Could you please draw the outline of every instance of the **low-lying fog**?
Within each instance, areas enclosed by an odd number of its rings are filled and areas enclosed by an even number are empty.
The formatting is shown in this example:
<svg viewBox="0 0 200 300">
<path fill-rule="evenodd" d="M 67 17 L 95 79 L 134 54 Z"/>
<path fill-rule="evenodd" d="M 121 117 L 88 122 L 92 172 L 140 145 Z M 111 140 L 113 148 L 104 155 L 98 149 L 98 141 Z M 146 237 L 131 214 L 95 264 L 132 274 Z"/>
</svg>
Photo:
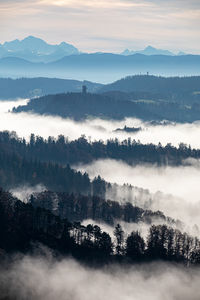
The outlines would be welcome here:
<svg viewBox="0 0 200 300">
<path fill-rule="evenodd" d="M 123 121 L 114 121 L 95 119 L 82 122 L 76 122 L 72 120 L 55 117 L 34 115 L 30 113 L 22 113 L 18 114 L 8 113 L 14 106 L 25 104 L 28 100 L 20 100 L 16 101 L 0 101 L 0 130 L 15 130 L 20 137 L 29 138 L 31 133 L 45 137 L 63 134 L 71 139 L 77 138 L 84 134 L 92 139 L 105 139 L 118 137 L 121 140 L 130 136 L 145 143 L 148 142 L 158 143 L 159 141 L 164 144 L 170 142 L 176 146 L 180 142 L 184 142 L 200 149 L 200 139 L 196 138 L 200 135 L 200 123 L 186 124 L 173 124 L 154 126 L 135 119 L 127 119 Z M 155 210 L 159 209 L 168 215 L 182 220 L 192 224 L 196 223 L 200 225 L 200 221 L 199 217 L 200 211 L 200 188 L 199 181 L 200 173 L 199 162 L 194 161 L 192 166 L 159 168 L 154 166 L 142 166 L 132 167 L 119 161 L 107 160 L 98 161 L 86 166 L 78 166 L 78 169 L 88 172 L 91 177 L 100 175 L 106 180 L 110 182 L 115 182 L 119 184 L 129 183 L 135 186 L 141 187 L 145 189 L 149 189 L 151 193 L 161 192 L 172 195 L 167 197 L 157 193 L 147 206 L 146 198 L 136 197 L 141 202 L 136 204 Z M 114 132 L 115 129 L 124 127 L 125 125 L 131 127 L 141 127 L 144 129 L 136 133 L 118 132 Z"/>
<path fill-rule="evenodd" d="M 20 113 L 18 114 L 8 113 L 8 110 L 12 110 L 12 107 L 25 104 L 28 100 L 19 100 L 17 101 L 0 101 L 0 130 L 16 131 L 20 137 L 29 138 L 30 134 L 33 133 L 40 135 L 46 138 L 50 135 L 55 136 L 62 134 L 69 137 L 71 140 L 79 138 L 83 133 L 92 140 L 100 139 L 105 140 L 111 138 L 117 138 L 120 140 L 130 137 L 134 139 L 139 140 L 143 143 L 153 143 L 157 144 L 160 142 L 164 145 L 171 143 L 176 146 L 181 142 L 188 144 L 196 148 L 200 148 L 200 139 L 196 138 L 200 135 L 200 122 L 196 122 L 191 124 L 178 124 L 158 125 L 154 126 L 136 119 L 129 118 L 122 121 L 113 121 L 97 119 L 82 121 L 84 122 L 78 122 L 68 119 L 63 119 L 59 117 L 41 116 L 29 113 Z M 143 129 L 136 133 L 124 132 L 120 131 L 114 132 L 117 128 L 124 128 L 125 125 L 129 127 L 140 127 Z"/>
<path fill-rule="evenodd" d="M 99 160 L 87 165 L 80 165 L 75 167 L 76 169 L 87 172 L 91 178 L 99 175 L 107 181 L 122 185 L 126 183 L 149 190 L 151 193 L 155 193 L 154 195 L 150 195 L 147 191 L 138 191 L 133 189 L 132 198 L 132 202 L 138 206 L 155 210 L 161 210 L 167 215 L 185 222 L 189 225 L 197 224 L 200 227 L 200 183 L 199 185 L 200 172 L 199 161 L 190 166 L 172 167 L 159 167 L 152 165 L 144 165 L 132 167 L 123 162 L 114 160 Z M 119 189 L 118 195 L 117 193 L 115 200 L 121 201 L 122 196 Z M 108 196 L 112 196 L 112 191 L 109 191 Z M 163 193 L 158 193 L 159 191 Z"/>
<path fill-rule="evenodd" d="M 200 300 L 200 288 L 199 284 L 200 268 L 190 269 L 175 265 L 159 263 L 146 265 L 134 266 L 128 268 L 116 265 L 98 269 L 90 269 L 82 266 L 71 259 L 56 261 L 49 256 L 26 256 L 15 259 L 9 266 L 0 266 L 0 283 L 1 299 L 9 298 L 19 300 L 52 300 L 56 299 L 65 300 L 102 300 L 106 299 L 115 300 L 130 300 L 134 299 L 141 300 Z M 144 165 L 132 167 L 123 162 L 112 160 L 100 160 L 88 165 L 76 166 L 76 168 L 89 173 L 90 177 L 100 175 L 107 181 L 120 184 L 128 183 L 145 189 L 149 189 L 150 193 L 146 190 L 134 188 L 129 197 L 133 203 L 145 208 L 163 211 L 166 215 L 183 221 L 186 225 L 192 227 L 195 223 L 200 227 L 200 186 L 199 182 L 200 174 L 199 162 L 194 160 L 192 165 L 179 167 L 158 167 L 151 165 Z M 131 137 L 144 143 L 156 143 L 160 142 L 164 145 L 170 143 L 177 145 L 181 142 L 189 144 L 193 147 L 200 148 L 200 123 L 186 124 L 173 124 L 154 126 L 135 119 L 128 119 L 119 122 L 99 119 L 77 122 L 67 119 L 62 119 L 58 117 L 40 116 L 29 113 L 12 114 L 7 112 L 15 106 L 25 104 L 27 100 L 20 100 L 16 102 L 0 101 L 0 130 L 16 131 L 19 136 L 28 139 L 31 133 L 42 136 L 46 139 L 49 135 L 57 137 L 61 133 L 73 140 L 84 134 L 92 140 L 99 139 L 104 140 L 117 137 L 121 140 Z M 138 229 L 147 231 L 148 227 L 141 224 L 125 224 L 122 226 L 127 232 Z M 140 127 L 144 129 L 137 133 L 113 132 L 118 128 L 123 128 L 125 125 L 129 127 Z M 22 193 L 21 189 L 13 191 L 16 196 L 26 199 L 33 190 L 26 187 Z M 111 190 L 107 191 L 108 197 L 112 197 L 112 192 L 116 201 L 126 197 L 122 188 L 115 193 Z M 102 228 L 112 234 L 113 228 L 101 223 Z M 34 191 L 41 191 L 45 188 L 39 184 Z M 93 220 L 84 220 L 85 225 Z"/>
<path fill-rule="evenodd" d="M 200 272 L 200 268 L 190 269 L 170 264 L 159 263 L 144 265 L 136 265 L 128 268 L 121 266 L 114 265 L 105 267 L 101 269 L 90 269 L 77 263 L 73 260 L 67 259 L 56 261 L 51 258 L 25 256 L 14 261 L 9 268 L 5 269 L 1 268 L 0 277 L 1 297 L 6 300 L 8 296 L 12 299 L 21 300 L 53 300 L 57 299 L 62 300 L 108 300 L 130 300 L 134 299 L 141 300 L 199 300 L 200 294 L 200 288 L 199 284 Z"/>
</svg>

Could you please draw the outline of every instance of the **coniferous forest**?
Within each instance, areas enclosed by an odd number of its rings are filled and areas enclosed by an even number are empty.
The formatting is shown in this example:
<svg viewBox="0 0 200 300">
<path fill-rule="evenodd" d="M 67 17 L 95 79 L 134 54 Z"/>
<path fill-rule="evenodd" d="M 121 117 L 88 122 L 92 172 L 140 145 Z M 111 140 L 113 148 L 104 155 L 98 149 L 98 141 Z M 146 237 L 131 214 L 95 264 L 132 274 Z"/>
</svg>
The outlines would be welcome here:
<svg viewBox="0 0 200 300">
<path fill-rule="evenodd" d="M 89 258 L 93 257 L 92 262 L 100 261 L 106 263 L 116 261 L 149 261 L 160 259 L 179 262 L 198 263 L 199 242 L 197 237 L 193 237 L 180 231 L 183 220 L 176 220 L 158 210 L 145 209 L 130 203 L 128 198 L 121 204 L 114 198 L 118 195 L 113 191 L 120 188 L 131 192 L 133 187 L 129 185 L 120 186 L 106 181 L 99 176 L 91 180 L 88 174 L 73 169 L 70 165 L 76 163 L 89 163 L 100 158 L 120 159 L 131 165 L 135 165 L 143 163 L 149 163 L 164 166 L 168 165 L 179 166 L 187 159 L 198 159 L 200 154 L 198 149 L 193 149 L 182 143 L 177 147 L 167 144 L 166 146 L 150 144 L 143 144 L 130 139 L 121 142 L 117 139 L 113 140 L 88 142 L 84 135 L 77 140 L 70 141 L 62 135 L 57 138 L 50 137 L 46 139 L 32 134 L 29 140 L 19 138 L 15 132 L 4 131 L 0 133 L 1 160 L 1 177 L 0 185 L 5 191 L 1 190 L 2 234 L 3 238 L 1 248 L 7 251 L 28 251 L 32 242 L 40 242 L 65 255 L 71 254 L 80 259 L 89 263 Z M 134 231 L 128 234 L 123 229 L 119 221 L 130 223 L 143 223 L 149 226 L 147 238 L 142 237 L 139 231 Z M 25 204 L 5 190 L 18 188 L 24 186 L 33 186 L 33 194 L 29 194 Z M 86 219 L 107 224 L 113 227 L 113 237 L 104 231 L 97 225 L 89 224 L 85 226 L 81 224 Z M 34 187 L 40 184 L 45 185 L 46 192 L 34 192 Z M 113 192 L 112 199 L 106 199 L 109 189 Z M 155 220 L 160 222 L 160 225 L 154 225 Z M 12 232 L 13 236 L 7 235 L 7 231 Z M 23 232 L 26 227 L 28 232 Z M 14 231 L 19 229 L 19 233 Z"/>
<path fill-rule="evenodd" d="M 31 243 L 42 243 L 64 255 L 71 255 L 90 264 L 103 264 L 117 261 L 130 263 L 157 260 L 162 260 L 195 264 L 200 263 L 200 241 L 196 238 L 191 237 L 187 234 L 166 225 L 152 225 L 149 229 L 146 243 L 138 231 L 132 231 L 127 237 L 121 225 L 117 224 L 113 232 L 114 239 L 112 240 L 109 234 L 105 232 L 97 225 L 88 224 L 86 227 L 79 222 L 69 222 L 68 219 L 63 219 L 42 207 L 42 205 L 34 199 L 37 205 L 35 208 L 33 199 L 28 203 L 23 203 L 7 192 L 0 190 L 1 228 L 1 249 L 12 253 L 14 251 L 26 251 L 32 247 Z M 72 203 L 78 200 L 71 195 L 69 200 Z M 129 206 L 129 213 L 133 216 L 135 208 L 131 211 Z M 93 199 L 95 205 L 98 204 L 98 199 Z M 61 214 L 65 211 L 63 206 Z M 132 221 L 137 223 L 137 219 Z"/>
<path fill-rule="evenodd" d="M 0 300 L 200 300 L 200 183 L 200 30 L 200 0 L 183 1 L 133 0 L 90 0 L 86 1 L 52 0 L 1 0 L 0 5 L 0 228 Z"/>
<path fill-rule="evenodd" d="M 123 115 L 119 102 L 124 105 L 131 95 L 112 90 L 96 96 L 87 93 L 87 88 L 83 87 L 82 93 L 65 94 L 32 99 L 27 105 L 38 105 L 39 101 L 46 101 L 43 112 L 35 110 L 26 110 L 26 105 L 1 112 L 2 118 L 9 117 L 12 125 L 13 120 L 31 122 L 41 131 L 41 135 L 31 130 L 26 134 L 28 127 L 23 129 L 25 136 L 13 128 L 0 131 L 0 259 L 3 277 L 0 276 L 0 287 L 2 291 L 3 299 L 15 299 L 7 286 L 7 270 L 12 273 L 13 263 L 18 263 L 21 269 L 23 259 L 40 259 L 49 261 L 48 255 L 53 256 L 53 265 L 64 259 L 68 264 L 70 259 L 84 267 L 99 270 L 119 265 L 123 268 L 129 268 L 136 265 L 142 267 L 148 265 L 158 267 L 162 264 L 176 264 L 176 268 L 197 269 L 200 261 L 200 225 L 198 221 L 198 205 L 194 214 L 195 203 L 190 207 L 186 201 L 196 199 L 196 193 L 191 191 L 191 196 L 187 197 L 187 185 L 191 186 L 199 171 L 200 145 L 188 135 L 190 125 L 198 132 L 198 123 L 171 123 L 171 117 L 165 119 L 161 114 L 157 119 L 154 114 L 148 113 L 140 107 L 141 119 L 127 119 L 127 115 Z M 80 131 L 74 139 L 69 130 L 69 135 L 63 134 L 63 129 L 56 135 L 46 128 L 47 136 L 42 133 L 41 119 L 55 130 L 60 120 L 65 127 L 77 126 Z M 61 112 L 68 111 L 67 115 L 61 114 L 62 120 L 48 114 L 47 106 L 56 114 L 55 107 L 48 102 L 49 98 L 57 101 L 60 96 L 63 100 L 55 105 Z M 149 132 L 159 134 L 162 142 L 155 143 L 151 137 L 148 142 L 139 140 Z M 162 132 L 182 131 L 183 141 L 176 138 L 176 143 Z M 186 197 L 181 193 L 183 180 L 185 187 Z M 91 118 L 86 102 L 94 112 Z M 102 115 L 100 107 L 111 112 Z M 185 143 L 185 135 L 191 138 L 191 143 Z M 20 290 L 18 299 L 25 299 Z M 120 115 L 109 101 L 118 107 Z M 95 133 L 104 134 L 105 138 L 100 138 Z M 73 105 L 76 116 L 70 113 Z M 138 94 L 147 96 L 149 94 L 145 91 Z M 156 95 L 151 92 L 150 97 L 157 99 Z M 14 280 L 13 287 L 15 287 L 16 278 L 9 273 Z M 69 97 L 72 106 L 68 106 Z M 159 183 L 165 180 L 164 186 Z M 83 103 L 79 107 L 79 99 Z M 2 106 L 10 102 L 4 101 Z M 194 111 L 198 115 L 198 108 Z M 88 102 L 89 97 L 93 103 Z M 17 106 L 15 101 L 12 105 Z M 138 117 L 137 113 L 133 116 Z"/>
</svg>

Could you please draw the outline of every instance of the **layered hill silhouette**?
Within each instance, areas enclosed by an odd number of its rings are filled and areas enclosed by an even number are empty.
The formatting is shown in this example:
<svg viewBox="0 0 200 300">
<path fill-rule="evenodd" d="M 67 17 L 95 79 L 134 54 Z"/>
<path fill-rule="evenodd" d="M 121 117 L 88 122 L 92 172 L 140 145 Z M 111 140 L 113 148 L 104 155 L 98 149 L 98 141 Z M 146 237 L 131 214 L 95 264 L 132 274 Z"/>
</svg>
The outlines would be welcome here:
<svg viewBox="0 0 200 300">
<path fill-rule="evenodd" d="M 198 105 L 200 98 L 200 76 L 186 77 L 162 77 L 147 75 L 137 75 L 133 76 L 129 76 L 116 81 L 110 84 L 104 85 L 95 82 L 71 80 L 70 79 L 46 78 L 41 77 L 35 78 L 22 78 L 18 79 L 4 78 L 0 78 L 0 99 L 31 98 L 50 94 L 54 94 L 72 92 L 81 92 L 83 84 L 87 87 L 88 92 L 102 94 L 115 100 L 138 101 L 146 101 L 144 102 L 152 101 L 157 102 L 164 101 L 182 104 L 193 105 Z"/>
<path fill-rule="evenodd" d="M 71 223 L 65 218 L 57 216 L 49 210 L 40 207 L 41 202 L 36 200 L 37 202 L 36 206 L 29 203 L 24 203 L 11 195 L 11 194 L 0 189 L 0 231 L 1 237 L 0 241 L 1 257 L 1 262 L 6 259 L 6 254 L 12 254 L 20 251 L 23 253 L 29 253 L 39 246 L 43 245 L 48 247 L 53 250 L 54 257 L 62 255 L 73 257 L 94 266 L 106 264 L 114 262 L 124 262 L 126 265 L 135 262 L 158 260 L 173 261 L 177 262 L 199 264 L 199 239 L 191 237 L 185 233 L 183 234 L 180 230 L 174 229 L 165 225 L 151 226 L 148 232 L 147 244 L 138 232 L 133 232 L 125 239 L 123 230 L 120 224 L 116 225 L 114 232 L 116 238 L 120 233 L 122 237 L 117 243 L 113 243 L 109 234 L 105 232 L 97 225 L 89 224 L 85 226 L 78 222 Z M 6 299 L 14 299 L 10 294 L 8 284 L 1 280 L 1 290 L 4 295 L 9 295 Z M 130 209 L 119 205 L 119 210 L 124 216 L 131 215 Z M 63 201 L 65 205 L 71 200 L 75 201 L 72 194 L 71 199 L 67 199 L 67 195 L 61 195 Z M 137 208 L 132 206 L 135 214 Z M 47 193 L 47 197 L 52 196 L 51 193 Z M 71 207 L 66 207 L 67 211 Z M 174 249 L 178 249 L 175 253 Z M 165 218 L 162 214 L 160 215 Z"/>
<path fill-rule="evenodd" d="M 150 74 L 166 76 L 183 76 L 200 75 L 200 55 L 191 55 L 175 56 L 157 55 L 149 56 L 140 54 L 136 54 L 127 56 L 108 53 L 95 53 L 93 54 L 84 54 L 66 56 L 61 59 L 47 63 L 40 62 L 38 63 L 34 63 L 24 59 L 15 57 L 7 57 L 0 59 L 0 77 L 7 77 L 17 78 L 22 77 L 46 77 L 71 78 L 78 80 L 86 80 L 107 83 L 132 74 L 147 74 L 148 71 Z"/>
<path fill-rule="evenodd" d="M 72 78 L 78 80 L 84 80 L 95 81 L 103 83 L 107 83 L 116 80 L 121 77 L 127 76 L 131 74 L 150 73 L 156 75 L 170 76 L 189 75 L 198 75 L 200 67 L 200 55 L 187 55 L 181 51 L 177 56 L 170 51 L 156 48 L 151 46 L 147 47 L 143 50 L 138 51 L 126 50 L 120 54 L 100 52 L 94 53 L 82 53 L 77 48 L 70 44 L 65 42 L 58 44 L 50 44 L 39 38 L 33 36 L 29 36 L 20 41 L 18 39 L 0 44 L 0 77 L 45 77 Z"/>
<path fill-rule="evenodd" d="M 173 102 L 184 103 L 190 105 L 195 103 L 199 103 L 200 99 L 200 76 L 182 77 L 166 77 L 145 75 L 141 76 L 129 76 L 116 81 L 110 84 L 104 85 L 100 87 L 98 91 L 101 93 L 105 93 L 117 99 L 134 100 L 140 99 L 151 100 L 156 100 L 154 101 L 163 100 Z"/>
<path fill-rule="evenodd" d="M 44 95 L 60 93 L 67 92 L 80 92 L 82 89 L 82 85 L 86 85 L 89 92 L 96 92 L 101 86 L 101 84 L 87 81 L 82 81 L 72 80 L 53 78 L 43 78 L 37 77 L 39 78 L 21 78 L 17 79 L 5 78 L 0 78 L 0 99 L 8 99 L 27 98 L 31 98 Z"/>
</svg>

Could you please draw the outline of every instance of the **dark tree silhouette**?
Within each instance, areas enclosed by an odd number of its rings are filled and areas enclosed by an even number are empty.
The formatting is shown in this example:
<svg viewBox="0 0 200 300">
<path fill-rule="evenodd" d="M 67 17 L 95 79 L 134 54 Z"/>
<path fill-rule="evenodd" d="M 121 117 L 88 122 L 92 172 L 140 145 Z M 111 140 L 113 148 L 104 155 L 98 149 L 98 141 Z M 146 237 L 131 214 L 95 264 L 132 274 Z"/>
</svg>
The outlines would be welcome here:
<svg viewBox="0 0 200 300">
<path fill-rule="evenodd" d="M 144 258 L 145 244 L 144 240 L 140 235 L 138 231 L 137 232 L 133 232 L 127 237 L 126 244 L 126 255 L 130 258 L 135 261 L 140 261 Z"/>
<path fill-rule="evenodd" d="M 117 224 L 114 231 L 114 235 L 116 239 L 116 253 L 119 255 L 123 255 L 124 251 L 124 232 L 120 224 Z"/>
</svg>

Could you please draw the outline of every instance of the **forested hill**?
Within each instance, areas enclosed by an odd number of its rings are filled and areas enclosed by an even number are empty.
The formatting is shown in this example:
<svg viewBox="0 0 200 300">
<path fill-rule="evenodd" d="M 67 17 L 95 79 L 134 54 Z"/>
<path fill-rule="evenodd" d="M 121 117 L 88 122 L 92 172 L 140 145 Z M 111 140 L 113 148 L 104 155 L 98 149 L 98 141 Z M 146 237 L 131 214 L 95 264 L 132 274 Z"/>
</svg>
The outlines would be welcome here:
<svg viewBox="0 0 200 300">
<path fill-rule="evenodd" d="M 112 139 L 108 140 L 104 143 L 103 141 L 98 141 L 90 142 L 83 136 L 76 140 L 69 141 L 68 138 L 61 135 L 57 138 L 50 137 L 46 140 L 39 136 L 31 135 L 30 139 L 27 143 L 24 139 L 20 139 L 15 132 L 3 131 L 5 132 L 0 132 L 0 147 L 1 155 L 5 154 L 10 156 L 15 155 L 20 162 L 24 160 L 32 161 L 39 160 L 47 163 L 51 162 L 66 166 L 68 164 L 72 165 L 81 163 L 86 164 L 98 159 L 114 159 L 121 160 L 131 165 L 146 163 L 161 165 L 181 165 L 186 162 L 186 160 L 191 158 L 196 159 L 200 159 L 200 149 L 194 149 L 182 143 L 178 147 L 168 144 L 166 146 L 150 144 L 143 144 L 134 140 L 128 139 L 121 142 L 116 139 Z"/>
<path fill-rule="evenodd" d="M 17 107 L 17 108 L 12 110 L 15 112 L 30 111 L 40 114 L 54 115 L 58 115 L 62 117 L 67 117 L 72 118 L 78 120 L 86 118 L 89 116 L 98 117 L 107 117 L 115 119 L 122 119 L 126 116 L 132 116 L 142 118 L 149 118 L 149 113 L 152 118 L 158 118 L 152 113 L 145 111 L 145 108 L 142 108 L 137 104 L 130 101 L 118 101 L 106 96 L 98 94 L 82 93 L 68 93 L 66 94 L 61 94 L 45 96 L 40 98 L 30 100 L 27 105 Z"/>
<path fill-rule="evenodd" d="M 137 75 L 133 76 L 129 76 L 125 78 L 121 79 L 110 84 L 105 85 L 99 88 L 99 92 L 103 93 L 115 91 L 116 97 L 119 92 L 127 93 L 126 98 L 124 94 L 124 99 L 134 99 L 138 98 L 143 99 L 157 100 L 161 99 L 175 102 L 193 104 L 191 103 L 200 102 L 200 76 L 182 77 L 162 77 L 147 75 Z"/>
<path fill-rule="evenodd" d="M 149 56 L 138 54 L 127 56 L 109 53 L 91 53 L 87 54 L 81 53 L 83 54 L 66 56 L 56 61 L 48 63 L 33 63 L 27 60 L 15 57 L 8 57 L 0 59 L 0 77 L 5 76 L 15 78 L 20 76 L 23 77 L 27 76 L 32 77 L 40 76 L 41 77 L 52 77 L 73 78 L 79 80 L 86 80 L 106 83 L 131 74 L 146 74 L 148 70 L 152 74 L 159 74 L 163 76 L 181 76 L 199 75 L 200 61 L 200 55 L 169 56 L 163 55 L 155 55 Z"/>
<path fill-rule="evenodd" d="M 106 95 L 86 93 L 68 93 L 66 94 L 61 94 L 45 96 L 43 97 L 30 100 L 27 105 L 17 107 L 13 109 L 13 112 L 32 112 L 44 115 L 54 115 L 71 118 L 77 120 L 81 120 L 90 117 L 95 117 L 115 119 L 123 119 L 126 117 L 134 117 L 146 120 L 168 120 L 178 122 L 192 122 L 200 119 L 200 106 L 197 105 L 191 106 L 182 105 L 177 103 L 164 101 L 155 102 L 153 101 L 136 101 L 118 100 Z"/>
<path fill-rule="evenodd" d="M 94 92 L 101 87 L 101 84 L 89 82 L 90 81 L 82 81 L 72 80 L 53 78 L 44 78 L 22 78 L 18 79 L 4 78 L 0 78 L 0 99 L 31 98 L 37 96 L 41 96 L 50 94 L 54 94 L 68 92 L 80 92 L 82 89 L 82 85 L 86 85 L 89 92 Z"/>
<path fill-rule="evenodd" d="M 124 78 L 110 84 L 104 85 L 95 82 L 72 80 L 67 79 L 49 78 L 42 77 L 40 78 L 22 78 L 18 79 L 0 78 L 0 99 L 30 98 L 52 94 L 72 92 L 80 92 L 82 88 L 82 85 L 86 85 L 89 92 L 94 93 L 102 93 L 114 99 L 121 100 L 149 100 L 158 101 L 163 100 L 173 102 L 184 103 L 189 105 L 200 102 L 200 76 L 184 77 L 161 77 L 148 75 L 137 75 Z"/>
<path fill-rule="evenodd" d="M 63 166 L 50 162 L 46 163 L 31 159 L 27 160 L 12 150 L 7 152 L 4 147 L 0 147 L 0 186 L 7 190 L 11 189 L 35 186 L 40 185 L 54 192 L 46 192 L 31 197 L 31 203 L 35 206 L 43 207 L 50 210 L 55 214 L 73 221 L 82 221 L 89 218 L 94 220 L 103 221 L 112 225 L 116 219 L 128 222 L 137 222 L 141 221 L 151 223 L 154 218 L 163 222 L 175 223 L 170 218 L 166 218 L 161 212 L 153 212 L 149 210 L 144 210 L 138 207 L 128 204 L 129 199 L 124 200 L 127 204 L 120 206 L 118 202 L 113 201 L 115 197 L 115 193 L 120 186 L 114 185 L 114 189 L 111 184 L 98 177 L 90 180 L 87 174 L 83 174 L 72 169 L 68 166 Z M 124 191 L 133 192 L 132 187 L 128 185 L 123 186 Z M 112 195 L 111 200 L 107 201 L 107 191 L 111 191 Z"/>
<path fill-rule="evenodd" d="M 134 76 L 129 76 L 121 79 L 109 84 L 103 86 L 99 89 L 101 92 L 108 91 L 113 91 L 113 90 L 117 91 L 130 92 L 137 91 L 157 93 L 172 93 L 176 92 L 178 93 L 182 93 L 190 91 L 199 91 L 200 87 L 200 76 L 180 77 L 166 77 L 147 75 L 136 75 Z"/>
<path fill-rule="evenodd" d="M 145 210 L 126 202 L 122 204 L 116 201 L 106 200 L 96 196 L 88 196 L 63 193 L 57 193 L 49 191 L 45 191 L 40 193 L 34 193 L 27 202 L 31 203 L 35 207 L 39 207 L 44 208 L 50 210 L 54 214 L 62 218 L 63 219 L 67 219 L 72 222 L 81 222 L 85 220 L 91 219 L 98 222 L 102 222 L 108 224 L 112 226 L 116 224 L 117 222 L 122 221 L 129 223 L 136 223 L 143 222 L 147 224 L 151 224 L 154 222 L 158 222 L 165 223 L 169 225 L 181 225 L 181 221 L 176 221 L 171 218 L 165 216 L 162 212 L 158 211 Z"/>
<path fill-rule="evenodd" d="M 198 239 L 181 232 L 181 231 L 165 225 L 151 226 L 149 230 L 146 242 L 138 232 L 133 232 L 125 237 L 123 229 L 118 223 L 114 230 L 114 242 L 108 233 L 102 231 L 100 227 L 96 225 L 88 224 L 86 227 L 79 223 L 71 223 L 65 219 L 63 220 L 49 211 L 40 207 L 34 207 L 30 204 L 23 203 L 17 199 L 12 197 L 12 195 L 0 189 L 0 238 L 1 259 L 4 253 L 16 253 L 16 251 L 22 251 L 26 253 L 33 249 L 34 244 L 42 244 L 49 247 L 55 251 L 53 255 L 70 255 L 91 264 L 99 262 L 101 264 L 115 262 L 119 261 L 128 263 L 157 260 L 173 261 L 177 262 L 199 264 L 200 258 L 200 243 Z M 1 283 L 1 289 L 5 286 Z"/>
<path fill-rule="evenodd" d="M 71 193 L 79 193 L 88 194 L 95 193 L 95 187 L 93 190 L 93 185 L 90 180 L 87 174 L 82 174 L 71 169 L 68 165 L 64 167 L 54 163 L 43 163 L 37 160 L 27 160 L 15 153 L 10 154 L 5 151 L 0 151 L 0 186 L 5 189 L 9 189 L 16 188 L 22 186 L 34 186 L 40 184 L 44 185 L 47 189 L 51 189 L 54 191 L 65 191 Z M 99 178 L 98 182 L 104 186 L 104 182 Z M 94 183 L 95 186 L 95 180 Z"/>
</svg>

